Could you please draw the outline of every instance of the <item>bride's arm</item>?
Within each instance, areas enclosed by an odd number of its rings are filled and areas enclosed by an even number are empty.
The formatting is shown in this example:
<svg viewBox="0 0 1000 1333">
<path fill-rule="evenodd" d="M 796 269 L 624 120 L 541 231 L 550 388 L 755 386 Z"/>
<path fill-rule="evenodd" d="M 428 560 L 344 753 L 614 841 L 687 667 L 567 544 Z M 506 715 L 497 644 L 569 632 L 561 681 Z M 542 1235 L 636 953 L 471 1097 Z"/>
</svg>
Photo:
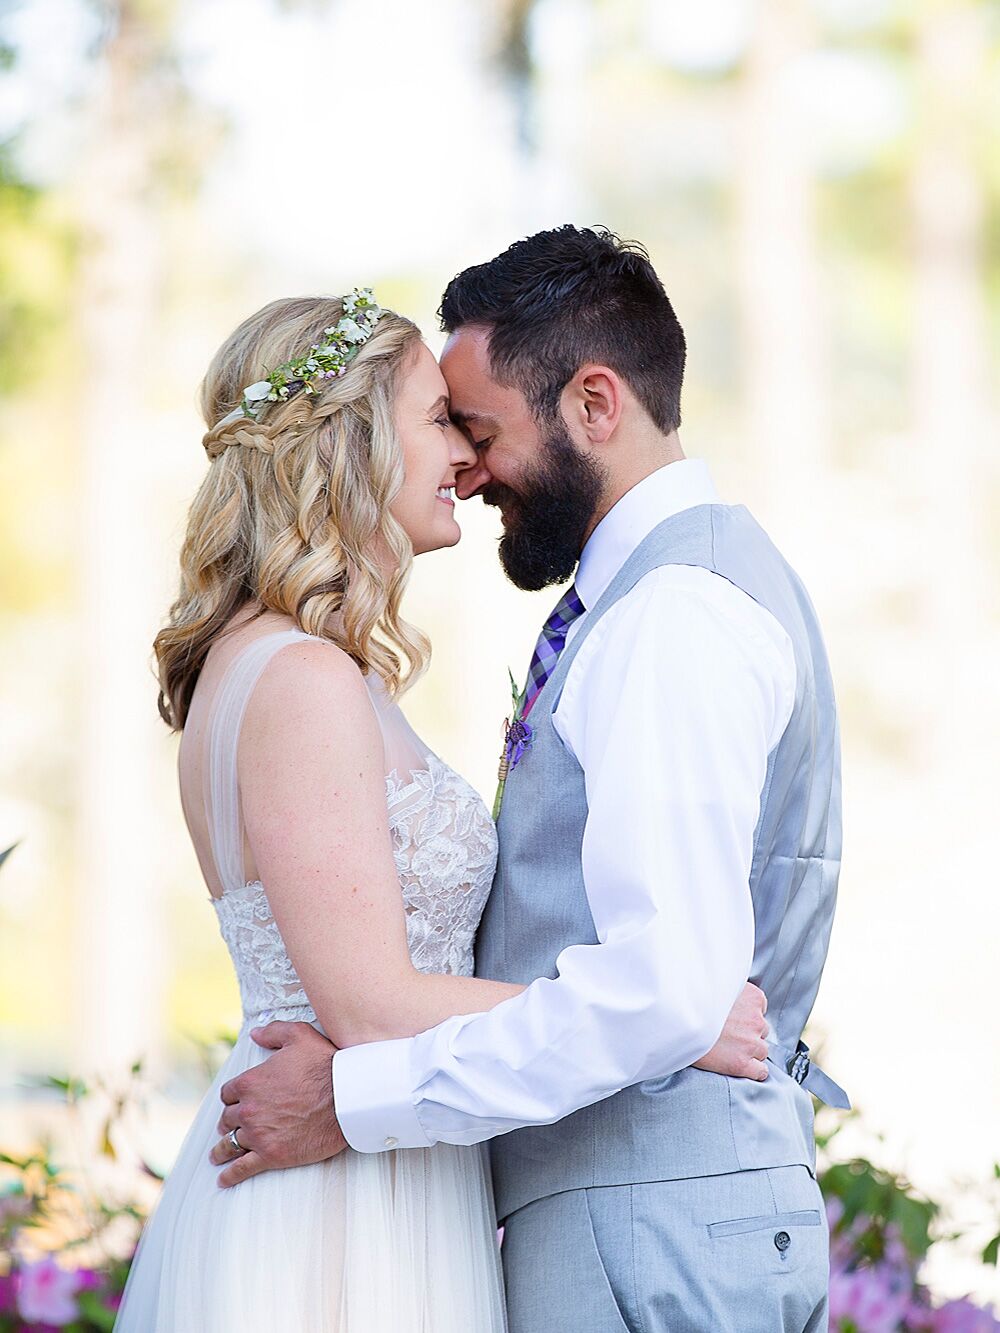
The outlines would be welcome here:
<svg viewBox="0 0 1000 1333">
<path fill-rule="evenodd" d="M 421 973 L 413 967 L 407 945 L 403 900 L 393 858 L 385 796 L 385 769 L 381 736 L 364 680 L 351 658 L 331 645 L 307 642 L 288 647 L 274 658 L 252 695 L 240 735 L 238 770 L 247 837 L 286 949 L 321 1024 L 337 1047 L 415 1035 L 454 1015 L 482 1012 L 520 993 L 525 987 L 481 979 Z"/>
</svg>

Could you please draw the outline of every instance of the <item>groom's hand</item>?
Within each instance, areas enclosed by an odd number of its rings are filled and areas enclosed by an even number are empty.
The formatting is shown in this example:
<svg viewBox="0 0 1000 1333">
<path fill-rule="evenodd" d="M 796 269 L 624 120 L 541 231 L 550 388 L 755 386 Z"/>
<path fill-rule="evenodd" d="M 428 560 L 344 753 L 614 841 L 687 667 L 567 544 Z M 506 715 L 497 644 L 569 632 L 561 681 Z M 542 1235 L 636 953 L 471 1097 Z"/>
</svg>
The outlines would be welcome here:
<svg viewBox="0 0 1000 1333">
<path fill-rule="evenodd" d="M 730 1076 L 766 1081 L 768 1074 L 766 1062 L 768 1050 L 766 1040 L 770 1029 L 765 1019 L 767 1000 L 763 991 L 748 981 L 733 1007 L 718 1042 L 704 1057 L 695 1063 L 695 1067 Z"/>
<path fill-rule="evenodd" d="M 214 1165 L 227 1165 L 217 1181 L 220 1187 L 229 1187 L 268 1170 L 306 1165 L 334 1157 L 348 1146 L 335 1116 L 332 1088 L 332 1058 L 338 1049 L 308 1023 L 275 1022 L 250 1033 L 257 1044 L 274 1052 L 266 1061 L 223 1085 L 220 1095 L 225 1107 L 217 1129 L 222 1137 L 209 1155 Z M 227 1135 L 234 1129 L 242 1151 L 236 1151 Z"/>
</svg>

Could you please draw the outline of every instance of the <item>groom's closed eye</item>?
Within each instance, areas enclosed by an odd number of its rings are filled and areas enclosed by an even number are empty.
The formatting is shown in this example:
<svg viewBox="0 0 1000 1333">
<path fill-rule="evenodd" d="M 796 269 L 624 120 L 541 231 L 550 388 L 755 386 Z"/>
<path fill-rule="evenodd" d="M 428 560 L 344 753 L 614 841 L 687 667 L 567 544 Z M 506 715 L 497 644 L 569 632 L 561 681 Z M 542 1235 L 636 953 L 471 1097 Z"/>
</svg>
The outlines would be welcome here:
<svg viewBox="0 0 1000 1333">
<path fill-rule="evenodd" d="M 489 446 L 493 441 L 497 432 L 499 424 L 495 418 L 484 414 L 474 413 L 465 413 L 453 409 L 452 416 L 455 421 L 463 431 L 475 449 L 482 450 Z"/>
</svg>

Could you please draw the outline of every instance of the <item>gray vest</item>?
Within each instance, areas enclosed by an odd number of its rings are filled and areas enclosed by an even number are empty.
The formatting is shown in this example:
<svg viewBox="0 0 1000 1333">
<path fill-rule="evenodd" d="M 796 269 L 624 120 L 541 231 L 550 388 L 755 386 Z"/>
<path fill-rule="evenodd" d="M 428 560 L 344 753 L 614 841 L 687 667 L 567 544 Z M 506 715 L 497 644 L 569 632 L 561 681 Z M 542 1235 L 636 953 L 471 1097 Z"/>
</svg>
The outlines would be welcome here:
<svg viewBox="0 0 1000 1333">
<path fill-rule="evenodd" d="M 817 993 L 831 932 L 841 851 L 840 765 L 838 727 L 831 676 L 815 613 L 800 581 L 745 508 L 704 504 L 664 520 L 634 551 L 567 646 L 532 710 L 533 742 L 508 778 L 499 821 L 500 856 L 494 884 L 476 942 L 477 975 L 518 983 L 555 976 L 557 955 L 569 945 L 597 943 L 582 876 L 581 850 L 587 810 L 583 770 L 558 737 L 552 721 L 571 662 L 600 618 L 647 573 L 666 564 L 697 566 L 719 573 L 775 616 L 792 640 L 797 670 L 796 696 L 790 722 L 768 760 L 750 876 L 756 930 L 752 980 L 766 991 L 771 1029 L 770 1076 L 766 1083 L 731 1079 L 693 1068 L 629 1087 L 552 1125 L 516 1130 L 491 1141 L 491 1153 L 498 1215 L 501 1219 L 531 1201 L 570 1189 L 692 1177 L 799 1164 L 814 1166 L 813 1111 L 808 1088 L 835 1104 L 847 1104 L 842 1092 L 810 1063 L 800 1040 Z"/>
</svg>

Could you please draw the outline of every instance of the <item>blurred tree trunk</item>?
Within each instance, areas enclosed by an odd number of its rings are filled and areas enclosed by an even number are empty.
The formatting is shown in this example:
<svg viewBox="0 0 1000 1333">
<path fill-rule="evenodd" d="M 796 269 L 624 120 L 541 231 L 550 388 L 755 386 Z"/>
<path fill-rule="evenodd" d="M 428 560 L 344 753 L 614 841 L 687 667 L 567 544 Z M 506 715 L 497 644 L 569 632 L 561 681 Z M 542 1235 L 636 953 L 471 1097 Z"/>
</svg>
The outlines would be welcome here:
<svg viewBox="0 0 1000 1333">
<path fill-rule="evenodd" d="M 77 1049 L 86 1067 L 120 1071 L 139 1055 L 155 1055 L 161 1038 L 166 933 L 155 805 L 154 759 L 166 736 L 156 717 L 154 683 L 148 671 L 152 633 L 163 608 L 151 604 L 150 545 L 145 510 L 151 499 L 152 465 L 146 394 L 157 373 L 156 315 L 160 294 L 162 251 L 157 176 L 163 153 L 168 10 L 136 0 L 123 0 L 107 9 L 108 33 L 100 60 L 87 149 L 79 178 L 79 212 L 82 234 L 78 314 L 84 363 L 79 418 L 81 460 L 80 519 L 82 530 L 80 661 L 82 729 L 80 758 Z"/>
<path fill-rule="evenodd" d="M 768 514 L 799 515 L 808 523 L 808 501 L 830 463 L 827 433 L 826 362 L 817 252 L 813 168 L 795 81 L 797 60 L 809 49 L 811 34 L 806 8 L 789 0 L 761 0 L 743 73 L 742 97 L 738 100 L 737 237 L 743 347 L 740 359 L 745 376 L 748 476 Z"/>
<path fill-rule="evenodd" d="M 982 183 L 989 109 L 976 101 L 987 86 L 987 6 L 971 1 L 925 0 L 918 10 L 916 35 L 918 127 L 911 179 L 912 237 L 914 277 L 912 384 L 917 472 L 924 532 L 914 555 L 925 592 L 926 752 L 947 827 L 968 829 L 955 853 L 961 863 L 993 822 L 989 803 L 1000 717 L 989 704 L 996 694 L 988 674 L 996 643 L 996 551 L 991 549 L 985 478 L 996 477 L 995 426 L 991 427 L 987 385 L 987 360 L 990 334 L 984 275 L 984 200 Z"/>
<path fill-rule="evenodd" d="M 522 148 L 529 151 L 535 144 L 536 130 L 533 101 L 535 72 L 529 42 L 530 21 L 537 0 L 500 0 L 498 7 L 498 38 L 496 42 L 496 57 L 508 84 L 516 109 L 518 136 Z"/>
<path fill-rule="evenodd" d="M 982 139 L 980 127 L 990 108 L 977 102 L 987 84 L 987 5 L 973 2 L 925 0 L 918 11 L 916 72 L 918 117 L 917 143 L 911 179 L 914 298 L 912 379 L 914 414 L 927 495 L 955 546 L 949 558 L 957 563 L 935 610 L 936 632 L 948 626 L 971 626 L 985 594 L 985 524 L 975 478 L 992 473 L 986 383 L 989 328 L 984 277 L 984 203 L 979 149 Z"/>
</svg>

